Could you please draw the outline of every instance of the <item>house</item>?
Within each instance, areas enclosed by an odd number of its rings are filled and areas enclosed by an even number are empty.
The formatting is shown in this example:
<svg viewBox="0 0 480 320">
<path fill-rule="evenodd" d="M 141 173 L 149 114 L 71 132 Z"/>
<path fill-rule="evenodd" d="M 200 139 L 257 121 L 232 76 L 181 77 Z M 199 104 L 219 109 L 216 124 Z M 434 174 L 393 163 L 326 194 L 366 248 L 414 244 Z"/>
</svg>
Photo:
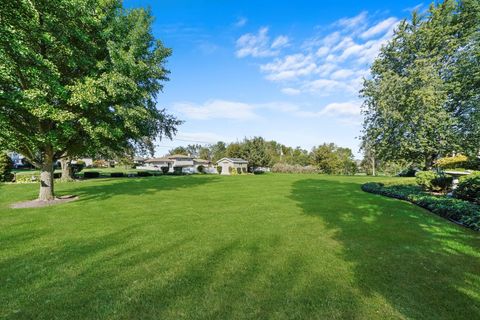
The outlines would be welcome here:
<svg viewBox="0 0 480 320">
<path fill-rule="evenodd" d="M 133 162 L 135 166 L 143 166 L 145 162 L 145 159 L 141 157 L 137 157 L 137 156 L 133 158 Z"/>
<path fill-rule="evenodd" d="M 230 175 L 231 171 L 235 170 L 239 173 L 246 173 L 248 169 L 248 161 L 245 160 L 240 158 L 223 158 L 216 162 L 217 166 L 217 167 L 221 168 L 220 174 L 225 175 Z"/>
<path fill-rule="evenodd" d="M 213 168 L 210 161 L 202 159 L 198 159 L 191 156 L 184 155 L 177 154 L 159 158 L 154 158 L 145 160 L 143 167 L 139 167 L 140 169 L 155 170 L 161 170 L 162 167 L 168 167 L 169 172 L 181 171 L 183 173 L 196 173 L 201 172 L 197 169 L 201 166 L 204 168 L 204 172 L 210 173 L 215 172 Z"/>
</svg>

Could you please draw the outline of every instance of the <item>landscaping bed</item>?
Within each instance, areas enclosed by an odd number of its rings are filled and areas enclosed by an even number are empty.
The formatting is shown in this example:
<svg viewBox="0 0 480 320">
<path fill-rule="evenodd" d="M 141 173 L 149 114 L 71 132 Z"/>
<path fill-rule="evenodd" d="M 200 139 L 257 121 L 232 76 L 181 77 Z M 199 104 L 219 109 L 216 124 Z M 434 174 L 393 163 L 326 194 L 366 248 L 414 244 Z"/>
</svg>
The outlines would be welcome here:
<svg viewBox="0 0 480 320">
<path fill-rule="evenodd" d="M 454 198 L 444 195 L 435 195 L 422 190 L 419 186 L 411 185 L 386 185 L 382 183 L 372 182 L 361 185 L 362 190 L 366 192 L 372 193 L 403 200 L 408 201 L 428 210 L 440 216 L 459 224 L 477 231 L 480 231 L 480 206 L 470 202 Z"/>
</svg>

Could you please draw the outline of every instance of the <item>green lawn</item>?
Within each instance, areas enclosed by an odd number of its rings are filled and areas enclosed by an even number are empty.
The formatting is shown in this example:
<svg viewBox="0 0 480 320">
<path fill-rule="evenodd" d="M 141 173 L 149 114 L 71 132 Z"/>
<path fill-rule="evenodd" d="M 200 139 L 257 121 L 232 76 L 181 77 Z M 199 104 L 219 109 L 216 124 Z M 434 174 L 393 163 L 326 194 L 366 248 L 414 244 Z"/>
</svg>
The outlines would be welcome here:
<svg viewBox="0 0 480 320">
<path fill-rule="evenodd" d="M 267 319 L 480 319 L 480 234 L 457 226 L 411 204 L 362 192 L 359 185 L 372 177 L 332 177 L 316 175 L 268 175 L 255 176 L 173 176 L 92 180 L 57 185 L 58 194 L 78 194 L 81 200 L 54 207 L 34 209 L 8 209 L 9 203 L 34 198 L 37 192 L 37 184 L 0 185 L 0 317 L 15 319 Z"/>
</svg>

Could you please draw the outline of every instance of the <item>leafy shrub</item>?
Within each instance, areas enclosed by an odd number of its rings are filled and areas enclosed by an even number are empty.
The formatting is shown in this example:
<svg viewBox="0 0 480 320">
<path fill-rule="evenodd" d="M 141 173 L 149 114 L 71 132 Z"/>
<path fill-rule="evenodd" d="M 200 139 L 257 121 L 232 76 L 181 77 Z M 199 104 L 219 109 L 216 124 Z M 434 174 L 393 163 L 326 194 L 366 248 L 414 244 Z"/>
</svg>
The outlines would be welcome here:
<svg viewBox="0 0 480 320">
<path fill-rule="evenodd" d="M 247 172 L 247 168 L 243 167 L 242 169 L 242 173 L 246 174 Z"/>
<path fill-rule="evenodd" d="M 123 177 L 125 176 L 123 172 L 112 172 L 110 175 L 110 177 L 114 178 L 119 177 Z"/>
<path fill-rule="evenodd" d="M 457 187 L 454 191 L 454 197 L 465 200 L 478 203 L 480 204 L 480 173 L 474 173 L 476 174 L 471 174 L 467 176 L 460 177 L 460 182 Z"/>
<path fill-rule="evenodd" d="M 0 182 L 9 182 L 13 180 L 14 176 L 11 172 L 13 168 L 13 162 L 9 156 L 5 153 L 1 153 L 0 156 Z"/>
<path fill-rule="evenodd" d="M 220 174 L 222 173 L 222 166 L 217 166 L 217 169 L 216 167 L 218 174 Z"/>
<path fill-rule="evenodd" d="M 240 174 L 238 175 L 242 174 L 242 169 L 240 168 L 236 168 L 237 174 Z"/>
<path fill-rule="evenodd" d="M 167 174 L 169 171 L 169 167 L 165 166 L 163 166 L 162 165 L 161 170 L 163 174 Z"/>
<path fill-rule="evenodd" d="M 282 163 L 278 163 L 273 166 L 271 171 L 275 173 L 307 173 L 305 174 L 312 173 L 318 173 L 319 171 L 316 167 L 310 166 L 293 165 Z"/>
<path fill-rule="evenodd" d="M 423 191 L 418 186 L 410 185 L 396 185 L 386 186 L 380 183 L 368 183 L 361 186 L 363 191 L 408 201 L 426 209 L 436 214 L 461 224 L 475 230 L 480 230 L 480 206 L 463 200 L 442 196 L 432 195 Z"/>
<path fill-rule="evenodd" d="M 197 167 L 197 171 L 200 173 L 204 173 L 205 169 L 206 168 L 202 165 L 200 165 Z"/>
<path fill-rule="evenodd" d="M 137 176 L 140 177 L 148 177 L 153 175 L 150 172 L 146 171 L 139 171 L 138 173 L 137 171 Z"/>
<path fill-rule="evenodd" d="M 81 172 L 85 167 L 85 162 L 81 160 L 77 160 L 76 163 L 71 163 L 70 166 L 74 174 Z"/>
<path fill-rule="evenodd" d="M 18 183 L 30 183 L 39 181 L 40 177 L 38 174 L 16 174 L 15 177 L 15 182 Z"/>
<path fill-rule="evenodd" d="M 229 171 L 230 175 L 238 175 L 238 172 L 237 172 L 236 168 L 233 167 L 229 167 Z"/>
<path fill-rule="evenodd" d="M 445 157 L 441 158 L 436 161 L 436 165 L 440 168 L 443 169 L 464 168 L 468 160 L 468 157 L 460 154 L 455 156 L 449 157 Z"/>
<path fill-rule="evenodd" d="M 410 167 L 401 171 L 397 176 L 402 177 L 415 177 L 418 170 L 416 168 Z"/>
<path fill-rule="evenodd" d="M 181 175 L 182 173 L 182 167 L 173 167 L 174 173 L 176 175 Z"/>
<path fill-rule="evenodd" d="M 86 179 L 95 178 L 99 178 L 100 176 L 100 172 L 90 171 L 86 171 L 88 172 L 84 172 L 84 178 Z"/>
<path fill-rule="evenodd" d="M 421 186 L 424 190 L 435 191 L 444 191 L 448 190 L 451 185 L 453 181 L 453 177 L 445 174 L 439 173 L 432 171 L 421 171 L 416 173 L 416 180 L 417 184 Z"/>
<path fill-rule="evenodd" d="M 480 170 L 480 158 L 478 157 L 470 157 L 465 165 L 466 170 L 467 169 L 474 170 Z"/>
<path fill-rule="evenodd" d="M 92 167 L 97 168 L 102 168 L 109 167 L 110 163 L 108 161 L 102 160 L 95 160 L 94 162 L 93 160 Z"/>
</svg>

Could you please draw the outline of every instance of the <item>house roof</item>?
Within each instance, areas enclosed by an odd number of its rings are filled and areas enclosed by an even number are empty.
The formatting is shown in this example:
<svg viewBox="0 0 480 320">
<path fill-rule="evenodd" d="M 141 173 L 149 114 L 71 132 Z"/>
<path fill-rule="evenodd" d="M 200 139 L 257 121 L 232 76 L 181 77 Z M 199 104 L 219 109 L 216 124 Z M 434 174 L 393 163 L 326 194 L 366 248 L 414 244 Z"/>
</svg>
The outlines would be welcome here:
<svg viewBox="0 0 480 320">
<path fill-rule="evenodd" d="M 172 162 L 174 161 L 168 158 L 152 158 L 144 161 L 147 163 L 156 162 Z"/>
<path fill-rule="evenodd" d="M 145 159 L 141 157 L 134 157 L 133 160 L 136 161 L 145 161 Z"/>
<path fill-rule="evenodd" d="M 245 160 L 240 158 L 223 158 L 219 160 L 218 159 L 217 164 L 220 162 L 225 160 L 233 163 L 247 163 L 249 162 Z"/>
</svg>

